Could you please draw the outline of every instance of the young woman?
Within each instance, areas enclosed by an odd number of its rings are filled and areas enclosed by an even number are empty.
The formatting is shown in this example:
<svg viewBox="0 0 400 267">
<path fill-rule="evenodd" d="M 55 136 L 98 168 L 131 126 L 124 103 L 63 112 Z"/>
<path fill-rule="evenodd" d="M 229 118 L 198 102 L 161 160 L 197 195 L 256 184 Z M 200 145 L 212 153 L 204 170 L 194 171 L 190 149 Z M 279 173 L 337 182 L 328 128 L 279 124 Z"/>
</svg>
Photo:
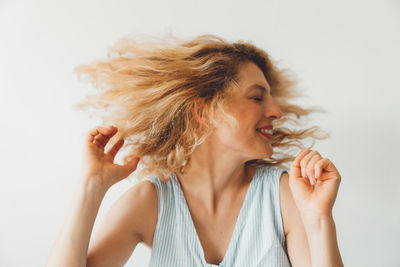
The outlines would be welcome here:
<svg viewBox="0 0 400 267">
<path fill-rule="evenodd" d="M 176 44 L 141 43 L 125 40 L 115 46 L 116 55 L 108 60 L 78 67 L 78 72 L 88 74 L 103 93 L 89 97 L 83 105 L 107 109 L 102 115 L 104 123 L 115 125 L 108 127 L 99 126 L 88 132 L 85 140 L 83 170 L 71 209 L 51 252 L 47 266 L 124 266 L 139 241 L 152 248 L 150 266 L 343 266 L 338 246 L 332 211 L 340 183 L 341 177 L 333 163 L 316 151 L 304 148 L 294 157 L 283 150 L 302 146 L 301 140 L 310 137 L 316 138 L 317 127 L 296 131 L 287 123 L 296 122 L 312 112 L 287 101 L 299 95 L 284 70 L 279 70 L 265 52 L 251 44 L 242 42 L 230 43 L 214 35 L 202 35 L 190 41 Z M 144 167 L 136 176 L 144 179 L 130 189 L 114 204 L 94 236 L 90 238 L 94 222 L 103 197 L 110 187 L 136 170 L 139 159 Z M 122 166 L 113 162 L 114 158 L 124 144 L 131 149 Z M 288 161 L 291 165 L 287 170 L 282 166 Z"/>
</svg>

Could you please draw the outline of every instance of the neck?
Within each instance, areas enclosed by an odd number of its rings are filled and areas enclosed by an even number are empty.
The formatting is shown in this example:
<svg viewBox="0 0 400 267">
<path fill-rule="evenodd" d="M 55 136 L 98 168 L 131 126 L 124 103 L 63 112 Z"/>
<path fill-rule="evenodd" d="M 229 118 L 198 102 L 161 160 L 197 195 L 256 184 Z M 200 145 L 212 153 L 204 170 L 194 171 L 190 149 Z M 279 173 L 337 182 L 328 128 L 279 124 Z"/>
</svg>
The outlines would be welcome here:
<svg viewBox="0 0 400 267">
<path fill-rule="evenodd" d="M 191 156 L 191 159 L 186 172 L 183 174 L 178 174 L 178 178 L 186 197 L 194 198 L 204 203 L 212 212 L 216 210 L 219 202 L 235 198 L 236 194 L 249 184 L 255 171 L 245 167 L 245 162 L 249 159 L 240 158 L 232 151 L 226 150 L 226 148 L 220 147 L 216 144 L 206 140 L 204 143 L 197 147 Z"/>
</svg>

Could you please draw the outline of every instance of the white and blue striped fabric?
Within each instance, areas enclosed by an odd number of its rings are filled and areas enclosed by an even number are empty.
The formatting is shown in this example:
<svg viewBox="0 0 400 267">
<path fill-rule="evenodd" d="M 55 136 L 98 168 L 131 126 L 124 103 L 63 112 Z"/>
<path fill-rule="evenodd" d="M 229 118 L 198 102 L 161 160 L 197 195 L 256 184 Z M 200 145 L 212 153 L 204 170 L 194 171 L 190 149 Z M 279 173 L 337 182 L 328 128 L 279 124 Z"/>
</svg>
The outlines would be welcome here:
<svg viewBox="0 0 400 267">
<path fill-rule="evenodd" d="M 156 176 L 145 177 L 155 185 L 158 196 L 158 219 L 155 230 L 149 266 L 179 267 L 202 266 L 224 266 L 228 267 L 244 266 L 248 267 L 257 266 L 285 267 L 291 265 L 287 255 L 286 243 L 283 228 L 280 209 L 279 190 L 280 175 L 286 170 L 278 167 L 263 166 L 258 167 L 250 184 L 242 206 L 226 253 L 219 265 L 210 264 L 206 262 L 203 249 L 190 214 L 188 206 L 179 182 L 174 173 L 167 182 L 163 182 Z"/>
</svg>

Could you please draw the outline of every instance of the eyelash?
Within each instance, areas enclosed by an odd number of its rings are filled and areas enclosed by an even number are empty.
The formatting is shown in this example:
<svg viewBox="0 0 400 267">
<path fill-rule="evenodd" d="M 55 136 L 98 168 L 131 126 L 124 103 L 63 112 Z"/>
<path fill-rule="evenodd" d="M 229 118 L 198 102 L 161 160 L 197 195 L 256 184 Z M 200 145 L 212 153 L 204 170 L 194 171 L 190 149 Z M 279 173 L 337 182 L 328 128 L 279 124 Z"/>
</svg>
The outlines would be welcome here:
<svg viewBox="0 0 400 267">
<path fill-rule="evenodd" d="M 254 100 L 258 102 L 262 102 L 263 100 L 263 98 L 262 98 L 256 97 L 258 98 L 253 98 Z M 270 94 L 272 97 L 272 92 Z"/>
</svg>

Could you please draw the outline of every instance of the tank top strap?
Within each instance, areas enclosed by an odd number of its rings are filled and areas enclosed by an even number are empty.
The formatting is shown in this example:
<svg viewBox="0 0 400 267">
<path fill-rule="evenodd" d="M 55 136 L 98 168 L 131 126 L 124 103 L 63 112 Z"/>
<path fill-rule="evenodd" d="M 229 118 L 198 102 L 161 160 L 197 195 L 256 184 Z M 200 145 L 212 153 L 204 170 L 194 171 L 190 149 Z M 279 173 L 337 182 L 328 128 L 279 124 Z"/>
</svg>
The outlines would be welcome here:
<svg viewBox="0 0 400 267">
<path fill-rule="evenodd" d="M 174 183 L 170 179 L 166 181 L 162 181 L 158 176 L 154 175 L 154 176 L 145 177 L 144 180 L 148 180 L 148 181 L 152 182 L 155 187 L 157 192 L 158 204 L 158 215 L 156 232 L 162 230 L 162 231 L 166 229 L 160 229 L 163 228 L 171 222 L 171 220 L 176 219 L 171 217 L 171 215 L 176 213 L 179 195 L 177 193 L 176 187 Z"/>
<path fill-rule="evenodd" d="M 158 201 L 157 200 L 158 206 L 158 218 L 161 218 L 162 212 L 163 214 L 164 205 L 168 202 L 168 198 L 170 198 L 170 194 L 168 192 L 167 184 L 162 181 L 156 176 L 152 176 L 148 177 L 145 177 L 144 180 L 150 181 L 155 187 L 156 189 Z"/>
<path fill-rule="evenodd" d="M 155 185 L 158 197 L 158 216 L 155 230 L 153 238 L 153 243 L 149 266 L 164 266 L 168 267 L 177 266 L 203 266 L 195 238 L 195 233 L 192 231 L 190 214 L 188 214 L 183 197 L 179 190 L 180 190 L 174 175 L 172 175 L 167 182 L 160 180 L 158 176 L 154 176 L 145 178 Z"/>
<path fill-rule="evenodd" d="M 270 221 L 272 219 L 274 223 L 274 228 L 276 231 L 277 236 L 282 241 L 280 242 L 285 242 L 284 230 L 282 221 L 280 199 L 280 178 L 283 173 L 288 171 L 282 168 L 273 166 L 268 166 L 264 167 L 261 167 L 261 174 L 259 177 L 261 180 L 261 184 L 260 189 L 262 192 L 260 201 L 264 201 L 264 208 L 270 211 L 269 217 Z"/>
</svg>

